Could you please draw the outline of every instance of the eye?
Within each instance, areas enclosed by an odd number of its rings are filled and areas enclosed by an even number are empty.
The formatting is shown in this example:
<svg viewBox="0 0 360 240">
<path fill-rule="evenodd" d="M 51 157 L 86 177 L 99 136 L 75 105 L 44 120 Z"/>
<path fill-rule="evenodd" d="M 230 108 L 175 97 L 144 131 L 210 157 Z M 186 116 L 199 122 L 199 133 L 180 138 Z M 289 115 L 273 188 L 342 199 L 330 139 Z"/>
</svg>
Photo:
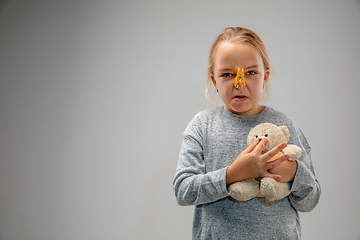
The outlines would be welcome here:
<svg viewBox="0 0 360 240">
<path fill-rule="evenodd" d="M 256 138 L 258 138 L 258 135 L 256 135 Z"/>
<path fill-rule="evenodd" d="M 220 76 L 226 78 L 228 77 L 232 77 L 235 75 L 231 73 L 225 73 Z"/>
<path fill-rule="evenodd" d="M 268 137 L 268 134 L 263 135 L 266 137 Z"/>
<path fill-rule="evenodd" d="M 245 74 L 250 75 L 255 75 L 257 73 L 254 71 L 249 71 Z"/>
</svg>

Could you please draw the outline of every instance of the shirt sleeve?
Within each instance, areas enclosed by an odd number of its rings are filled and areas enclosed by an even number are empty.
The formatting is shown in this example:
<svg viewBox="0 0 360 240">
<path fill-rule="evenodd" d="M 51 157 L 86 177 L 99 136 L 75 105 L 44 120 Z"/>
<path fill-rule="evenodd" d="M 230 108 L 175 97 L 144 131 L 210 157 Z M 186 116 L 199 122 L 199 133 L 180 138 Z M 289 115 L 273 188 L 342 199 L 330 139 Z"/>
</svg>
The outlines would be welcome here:
<svg viewBox="0 0 360 240">
<path fill-rule="evenodd" d="M 295 209 L 301 212 L 308 212 L 315 208 L 320 199 L 321 191 L 320 184 L 316 178 L 311 158 L 311 148 L 306 138 L 300 129 L 296 127 L 296 133 L 297 139 L 295 139 L 295 144 L 301 147 L 302 151 L 302 155 L 297 161 L 298 165 L 294 181 L 292 184 L 290 191 L 291 191 L 289 198 L 292 205 Z"/>
<path fill-rule="evenodd" d="M 190 123 L 185 131 L 179 156 L 177 168 L 173 183 L 176 197 L 178 204 L 183 206 L 204 204 L 216 201 L 222 198 L 229 196 L 229 193 L 226 187 L 226 168 L 224 168 L 210 172 L 206 172 L 206 167 L 204 163 L 203 140 L 202 125 L 199 118 L 195 117 Z"/>
</svg>

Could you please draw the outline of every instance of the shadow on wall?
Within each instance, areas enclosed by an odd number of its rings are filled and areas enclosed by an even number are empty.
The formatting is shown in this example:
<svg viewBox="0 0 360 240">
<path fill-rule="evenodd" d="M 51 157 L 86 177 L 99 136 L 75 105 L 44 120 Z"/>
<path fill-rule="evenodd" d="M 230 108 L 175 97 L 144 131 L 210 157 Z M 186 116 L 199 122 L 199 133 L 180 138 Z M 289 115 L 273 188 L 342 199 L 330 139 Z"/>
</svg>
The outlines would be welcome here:
<svg viewBox="0 0 360 240">
<path fill-rule="evenodd" d="M 355 1 L 358 5 L 360 8 L 360 0 L 355 0 Z M 358 239 L 360 240 L 360 238 Z"/>
<path fill-rule="evenodd" d="M 175 136 L 182 141 L 182 134 L 185 129 L 187 125 L 196 114 L 200 111 L 207 109 L 208 103 L 205 97 L 205 89 L 206 85 L 205 81 L 195 79 L 194 81 L 188 85 L 184 84 L 177 87 L 176 91 L 174 91 L 173 95 L 169 101 L 169 105 L 167 106 L 166 113 L 168 113 L 168 117 L 167 121 L 169 124 L 168 130 Z M 192 106 L 190 112 L 188 106 Z"/>
<path fill-rule="evenodd" d="M 0 14 L 4 8 L 5 10 L 6 5 L 8 4 L 9 0 L 0 0 Z"/>
</svg>

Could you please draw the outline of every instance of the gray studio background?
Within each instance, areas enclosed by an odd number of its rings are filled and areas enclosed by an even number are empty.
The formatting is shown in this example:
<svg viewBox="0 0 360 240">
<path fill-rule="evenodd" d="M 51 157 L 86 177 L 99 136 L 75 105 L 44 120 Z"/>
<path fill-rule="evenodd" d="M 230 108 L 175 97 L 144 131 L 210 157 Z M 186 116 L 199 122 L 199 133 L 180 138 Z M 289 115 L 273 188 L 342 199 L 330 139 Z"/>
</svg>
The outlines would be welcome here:
<svg viewBox="0 0 360 240">
<path fill-rule="evenodd" d="M 271 76 L 272 95 L 267 104 L 293 117 L 305 133 L 313 148 L 313 162 L 323 193 L 319 204 L 313 212 L 301 214 L 303 239 L 360 239 L 359 177 L 360 95 L 359 65 L 360 61 L 360 2 L 355 0 L 337 1 L 151 1 L 54 1 L 50 0 L 18 1 L 0 1 L 0 240 L 157 239 L 190 239 L 193 207 L 181 207 L 177 205 L 172 187 L 183 130 L 194 115 L 199 111 L 213 106 L 204 97 L 208 51 L 215 37 L 227 26 L 243 26 L 255 30 L 265 40 L 274 70 Z"/>
</svg>

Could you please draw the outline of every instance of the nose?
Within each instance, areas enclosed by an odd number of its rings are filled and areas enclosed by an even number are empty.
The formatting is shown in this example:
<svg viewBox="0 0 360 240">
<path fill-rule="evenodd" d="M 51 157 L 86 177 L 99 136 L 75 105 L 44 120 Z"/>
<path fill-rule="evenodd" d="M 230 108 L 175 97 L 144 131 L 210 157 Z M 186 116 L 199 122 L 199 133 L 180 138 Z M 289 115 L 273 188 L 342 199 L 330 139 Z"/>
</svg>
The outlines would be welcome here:
<svg viewBox="0 0 360 240">
<path fill-rule="evenodd" d="M 262 139 L 262 138 L 257 138 L 259 139 L 259 143 Z"/>
</svg>

